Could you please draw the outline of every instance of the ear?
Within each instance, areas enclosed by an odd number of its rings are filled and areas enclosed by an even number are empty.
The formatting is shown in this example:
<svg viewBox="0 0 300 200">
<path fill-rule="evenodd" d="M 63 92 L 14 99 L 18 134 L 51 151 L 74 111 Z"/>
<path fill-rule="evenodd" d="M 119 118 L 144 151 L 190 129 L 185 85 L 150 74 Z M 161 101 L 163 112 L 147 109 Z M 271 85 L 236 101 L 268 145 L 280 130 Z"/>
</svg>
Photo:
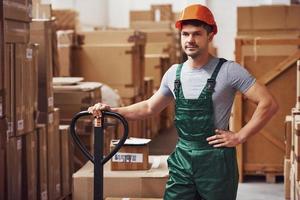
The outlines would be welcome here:
<svg viewBox="0 0 300 200">
<path fill-rule="evenodd" d="M 214 35 L 214 33 L 213 32 L 212 32 L 208 34 L 208 39 L 210 43 L 213 39 Z"/>
</svg>

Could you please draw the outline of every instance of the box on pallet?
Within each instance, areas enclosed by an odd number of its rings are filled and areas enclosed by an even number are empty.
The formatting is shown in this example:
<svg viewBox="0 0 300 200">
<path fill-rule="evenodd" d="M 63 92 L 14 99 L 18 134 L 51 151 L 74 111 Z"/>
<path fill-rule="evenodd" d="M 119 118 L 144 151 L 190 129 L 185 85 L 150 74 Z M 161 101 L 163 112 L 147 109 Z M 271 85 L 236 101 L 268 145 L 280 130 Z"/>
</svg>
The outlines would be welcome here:
<svg viewBox="0 0 300 200">
<path fill-rule="evenodd" d="M 162 198 L 165 190 L 165 185 L 168 178 L 167 156 L 150 156 L 149 159 L 151 166 L 150 170 L 136 171 L 110 171 L 110 162 L 106 163 L 104 167 L 104 197 L 115 197 L 156 198 Z M 73 175 L 73 200 L 89 200 L 93 199 L 93 164 L 89 162 Z"/>
<path fill-rule="evenodd" d="M 48 198 L 48 162 L 47 143 L 47 134 L 46 125 L 44 124 L 38 124 L 36 130 L 38 143 L 37 141 L 38 161 L 38 186 L 37 193 L 38 199 L 45 200 L 49 199 Z"/>
<path fill-rule="evenodd" d="M 111 162 L 111 169 L 112 171 L 125 170 L 146 170 L 150 167 L 148 159 L 149 153 L 149 144 L 147 144 L 151 141 L 147 139 L 137 138 L 131 138 L 127 139 L 124 146 L 112 157 Z M 112 140 L 111 145 L 111 150 L 115 148 L 115 145 L 120 141 L 116 140 Z"/>
<path fill-rule="evenodd" d="M 64 196 L 69 195 L 72 191 L 72 175 L 74 171 L 73 160 L 74 150 L 73 141 L 71 141 L 71 136 L 69 130 L 69 126 L 67 125 L 61 125 L 59 126 L 60 138 L 61 158 L 61 182 L 62 196 Z"/>
<path fill-rule="evenodd" d="M 53 21 L 49 20 L 36 20 L 38 19 L 32 21 L 30 25 L 30 43 L 39 43 L 38 70 L 38 75 L 39 79 L 38 84 L 39 85 L 38 92 L 38 110 L 41 112 L 48 113 L 53 111 L 54 107 L 53 97 L 52 78 L 53 65 L 52 64 L 52 37 Z M 39 123 L 44 123 L 47 121 L 42 121 L 38 119 Z"/>
</svg>

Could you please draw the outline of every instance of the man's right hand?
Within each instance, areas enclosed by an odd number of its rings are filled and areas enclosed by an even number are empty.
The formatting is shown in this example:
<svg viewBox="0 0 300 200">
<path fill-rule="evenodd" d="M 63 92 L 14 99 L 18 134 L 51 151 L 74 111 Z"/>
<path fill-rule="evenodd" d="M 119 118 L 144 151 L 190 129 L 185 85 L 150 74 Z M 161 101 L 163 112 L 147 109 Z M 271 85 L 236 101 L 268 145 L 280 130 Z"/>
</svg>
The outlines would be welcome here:
<svg viewBox="0 0 300 200">
<path fill-rule="evenodd" d="M 98 117 L 100 116 L 100 112 L 103 111 L 111 111 L 111 107 L 109 105 L 101 103 L 99 103 L 95 104 L 95 105 L 88 108 L 88 112 L 93 114 L 94 117 Z"/>
</svg>

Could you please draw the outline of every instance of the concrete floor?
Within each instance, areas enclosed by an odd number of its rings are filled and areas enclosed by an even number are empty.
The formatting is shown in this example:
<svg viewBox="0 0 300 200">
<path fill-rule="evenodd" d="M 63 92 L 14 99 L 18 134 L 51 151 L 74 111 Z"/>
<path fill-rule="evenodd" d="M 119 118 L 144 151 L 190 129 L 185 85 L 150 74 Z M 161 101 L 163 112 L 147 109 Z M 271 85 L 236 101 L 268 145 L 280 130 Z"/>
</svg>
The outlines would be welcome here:
<svg viewBox="0 0 300 200">
<path fill-rule="evenodd" d="M 263 177 L 248 177 L 244 183 L 239 183 L 238 195 L 237 200 L 284 200 L 284 186 L 282 181 L 278 181 L 280 182 L 275 184 L 266 183 Z M 164 131 L 151 141 L 150 146 L 150 155 L 169 155 L 173 150 L 175 146 L 177 139 L 176 129 L 173 127 L 165 131 Z"/>
</svg>

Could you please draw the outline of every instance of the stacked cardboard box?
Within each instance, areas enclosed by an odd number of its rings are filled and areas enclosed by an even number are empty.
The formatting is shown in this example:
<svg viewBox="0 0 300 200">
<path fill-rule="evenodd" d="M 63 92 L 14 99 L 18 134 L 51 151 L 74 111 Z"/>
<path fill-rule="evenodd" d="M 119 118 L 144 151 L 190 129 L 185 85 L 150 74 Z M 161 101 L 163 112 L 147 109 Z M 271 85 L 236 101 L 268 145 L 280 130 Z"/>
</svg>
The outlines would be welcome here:
<svg viewBox="0 0 300 200">
<path fill-rule="evenodd" d="M 47 19 L 34 19 L 30 25 L 30 41 L 39 44 L 38 71 L 38 122 L 41 123 L 46 124 L 45 130 L 46 134 L 47 164 L 47 184 L 48 188 L 46 193 L 43 187 L 39 194 L 44 197 L 46 195 L 50 199 L 55 199 L 61 197 L 61 183 L 60 166 L 59 123 L 59 113 L 60 113 L 59 109 L 55 109 L 54 106 L 52 81 L 53 73 L 53 58 L 52 56 L 53 46 L 52 42 L 53 38 L 53 25 L 54 21 Z"/>
<path fill-rule="evenodd" d="M 60 125 L 59 127 L 60 135 L 60 139 L 61 159 L 61 179 L 62 197 L 67 197 L 68 195 L 69 197 L 72 192 L 72 176 L 74 169 L 73 162 L 74 148 L 69 131 L 69 126 L 67 125 Z"/>
<path fill-rule="evenodd" d="M 110 171 L 110 161 L 104 167 L 104 197 L 118 197 L 151 198 L 162 198 L 165 190 L 165 185 L 168 178 L 167 156 L 150 156 L 149 159 L 151 166 L 150 170 L 134 171 Z M 73 175 L 73 200 L 88 200 L 93 198 L 93 164 L 89 162 Z"/>
<path fill-rule="evenodd" d="M 56 32 L 57 34 L 57 40 L 58 60 L 58 68 L 54 74 L 56 76 L 64 76 L 66 77 L 71 76 L 72 68 L 72 50 L 74 43 L 74 38 L 75 34 L 73 30 L 69 30 L 65 31 L 60 30 Z"/>
<path fill-rule="evenodd" d="M 77 64 L 76 71 L 73 75 L 82 76 L 88 81 L 95 81 L 107 84 L 118 91 L 125 105 L 128 105 L 127 102 L 134 103 L 141 101 L 144 93 L 144 51 L 146 38 L 144 33 L 131 30 L 106 30 L 104 31 L 83 32 L 79 33 L 85 37 L 84 42 L 80 49 L 76 49 Z M 137 121 L 135 122 L 130 122 L 130 135 L 132 136 L 141 137 L 144 131 L 142 121 Z M 118 56 L 118 60 L 110 56 Z"/>
<path fill-rule="evenodd" d="M 89 106 L 93 105 L 101 101 L 101 90 L 102 84 L 95 82 L 79 82 L 74 85 L 65 85 L 71 78 L 64 77 L 66 78 L 55 78 L 61 80 L 59 83 L 63 85 L 54 85 L 54 101 L 55 107 L 59 107 L 61 111 L 60 124 L 70 124 L 72 119 L 78 112 L 87 110 Z M 94 142 L 93 141 L 94 134 L 93 133 L 93 118 L 91 117 L 81 118 L 77 123 L 77 133 L 87 148 L 88 150 L 92 151 Z M 83 165 L 87 160 L 82 154 L 78 149 L 75 149 L 75 162 L 76 164 L 75 168 L 77 169 Z"/>
</svg>

